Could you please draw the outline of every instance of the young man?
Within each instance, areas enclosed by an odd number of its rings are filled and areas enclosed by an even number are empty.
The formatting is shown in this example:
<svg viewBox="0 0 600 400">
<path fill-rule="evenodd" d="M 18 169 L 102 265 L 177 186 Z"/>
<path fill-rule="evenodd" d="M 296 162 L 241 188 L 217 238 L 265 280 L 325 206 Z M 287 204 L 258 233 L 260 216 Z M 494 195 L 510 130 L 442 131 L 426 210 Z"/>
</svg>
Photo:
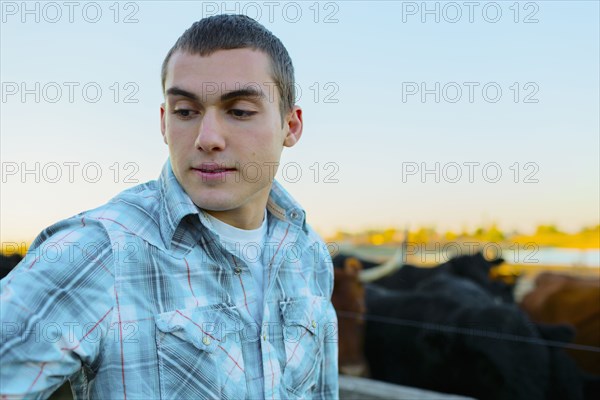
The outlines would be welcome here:
<svg viewBox="0 0 600 400">
<path fill-rule="evenodd" d="M 162 78 L 165 102 L 161 107 L 161 132 L 171 154 L 158 179 L 125 191 L 105 205 L 52 225 L 36 238 L 24 260 L 2 281 L 1 308 L 2 329 L 0 393 L 7 396 L 46 397 L 68 378 L 78 398 L 172 398 L 181 399 L 338 398 L 337 320 L 330 301 L 333 285 L 333 269 L 324 244 L 305 222 L 305 212 L 273 178 L 283 147 L 295 146 L 302 133 L 302 110 L 294 104 L 293 65 L 282 42 L 254 20 L 241 15 L 220 15 L 198 21 L 180 37 L 163 62 Z"/>
</svg>

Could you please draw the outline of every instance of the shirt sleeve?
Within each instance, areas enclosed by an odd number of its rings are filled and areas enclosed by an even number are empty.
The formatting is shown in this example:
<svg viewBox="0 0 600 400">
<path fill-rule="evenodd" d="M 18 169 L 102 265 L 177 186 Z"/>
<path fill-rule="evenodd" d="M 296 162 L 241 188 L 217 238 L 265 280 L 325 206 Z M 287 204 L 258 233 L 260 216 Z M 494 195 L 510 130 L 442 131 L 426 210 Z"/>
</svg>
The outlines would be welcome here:
<svg viewBox="0 0 600 400">
<path fill-rule="evenodd" d="M 314 397 L 317 399 L 339 399 L 339 386 L 338 363 L 338 327 L 336 314 L 332 304 L 330 303 L 327 310 L 328 321 L 325 325 L 324 334 L 324 355 L 321 367 L 321 372 Z"/>
<path fill-rule="evenodd" d="M 323 243 L 324 255 L 319 267 L 323 270 L 327 272 L 326 294 L 329 302 L 326 312 L 326 322 L 323 329 L 324 341 L 324 354 L 321 368 L 321 372 L 314 397 L 318 399 L 339 399 L 338 350 L 338 324 L 337 315 L 331 302 L 331 298 L 333 290 L 334 281 L 333 264 L 326 247 Z"/>
<path fill-rule="evenodd" d="M 92 371 L 97 368 L 98 357 L 103 341 L 108 339 L 111 319 L 114 314 L 114 288 L 113 253 L 109 237 L 104 228 L 99 222 L 80 215 L 50 226 L 37 237 L 24 258 L 0 283 L 0 316 L 1 330 L 0 357 L 2 364 L 0 371 L 0 396 L 11 398 L 46 398 L 71 376 L 85 366 Z"/>
</svg>

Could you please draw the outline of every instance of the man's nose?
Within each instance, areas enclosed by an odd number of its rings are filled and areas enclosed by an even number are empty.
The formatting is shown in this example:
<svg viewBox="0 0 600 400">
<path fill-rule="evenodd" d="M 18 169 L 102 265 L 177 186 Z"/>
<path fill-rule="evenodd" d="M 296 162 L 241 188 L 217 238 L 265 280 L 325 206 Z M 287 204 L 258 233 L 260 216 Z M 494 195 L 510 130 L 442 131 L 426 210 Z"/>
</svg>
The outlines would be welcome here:
<svg viewBox="0 0 600 400">
<path fill-rule="evenodd" d="M 207 152 L 223 150 L 225 147 L 225 139 L 222 128 L 222 123 L 216 110 L 207 109 L 201 120 L 197 137 L 195 143 L 197 149 Z"/>
</svg>

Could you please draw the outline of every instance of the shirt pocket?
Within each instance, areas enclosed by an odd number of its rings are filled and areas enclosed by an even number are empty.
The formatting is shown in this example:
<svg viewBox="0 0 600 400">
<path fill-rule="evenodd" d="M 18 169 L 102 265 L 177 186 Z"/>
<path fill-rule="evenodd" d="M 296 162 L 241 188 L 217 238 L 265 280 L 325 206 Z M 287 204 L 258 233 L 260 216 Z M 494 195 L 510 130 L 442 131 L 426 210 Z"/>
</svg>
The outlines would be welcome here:
<svg viewBox="0 0 600 400">
<path fill-rule="evenodd" d="M 240 335 L 242 328 L 241 319 L 235 306 L 224 304 L 182 309 L 159 314 L 155 318 L 157 333 L 156 338 L 159 367 L 161 398 L 168 399 L 194 398 L 199 399 L 236 399 L 245 398 L 247 391 Z"/>
<path fill-rule="evenodd" d="M 292 397 L 305 398 L 317 383 L 320 372 L 324 352 L 323 333 L 325 326 L 325 313 L 328 302 L 326 297 L 312 296 L 294 298 L 280 302 L 280 307 L 283 323 L 283 334 L 286 359 L 283 374 L 283 382 Z"/>
</svg>

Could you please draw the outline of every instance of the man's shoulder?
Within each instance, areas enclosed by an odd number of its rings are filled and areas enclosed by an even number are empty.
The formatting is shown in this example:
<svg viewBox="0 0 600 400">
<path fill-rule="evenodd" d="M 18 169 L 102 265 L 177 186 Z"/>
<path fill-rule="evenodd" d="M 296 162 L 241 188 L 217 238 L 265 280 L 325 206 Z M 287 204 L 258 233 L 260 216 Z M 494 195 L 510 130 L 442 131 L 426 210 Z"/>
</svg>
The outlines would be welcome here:
<svg viewBox="0 0 600 400">
<path fill-rule="evenodd" d="M 324 240 L 321 235 L 320 235 L 313 229 L 311 225 L 305 222 L 303 226 L 303 232 L 305 236 L 305 239 L 311 247 L 318 247 L 322 251 L 327 250 L 327 246 Z"/>
<path fill-rule="evenodd" d="M 158 221 L 163 203 L 162 200 L 163 196 L 160 189 L 159 182 L 154 180 L 127 189 L 118 194 L 105 204 L 93 210 L 86 212 L 88 215 L 97 219 L 103 223 L 109 231 L 115 230 L 120 231 L 140 232 L 149 227 L 147 225 L 148 219 L 155 222 L 158 229 Z"/>
<path fill-rule="evenodd" d="M 72 240 L 76 239 L 78 243 L 95 243 L 100 242 L 109 244 L 121 237 L 138 236 L 147 241 L 153 243 L 160 239 L 159 224 L 161 201 L 160 189 L 157 181 L 151 181 L 129 188 L 121 192 L 104 204 L 96 208 L 84 211 L 55 223 L 43 230 L 32 243 L 32 247 L 50 240 Z"/>
<path fill-rule="evenodd" d="M 306 223 L 304 225 L 306 234 L 310 241 L 315 242 L 317 242 L 324 245 L 324 241 L 321 235 L 314 230 L 310 224 Z"/>
</svg>

